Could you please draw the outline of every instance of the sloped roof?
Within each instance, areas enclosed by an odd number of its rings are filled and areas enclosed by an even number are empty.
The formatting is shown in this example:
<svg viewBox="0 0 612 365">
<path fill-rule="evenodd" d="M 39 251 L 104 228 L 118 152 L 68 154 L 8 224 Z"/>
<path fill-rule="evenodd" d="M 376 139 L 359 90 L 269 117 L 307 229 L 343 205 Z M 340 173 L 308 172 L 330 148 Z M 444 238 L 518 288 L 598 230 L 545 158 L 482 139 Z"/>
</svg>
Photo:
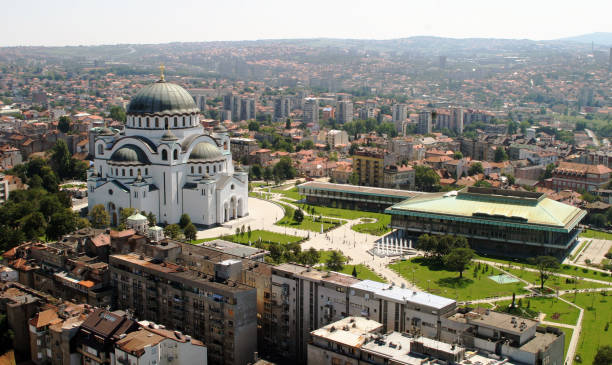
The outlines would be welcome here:
<svg viewBox="0 0 612 365">
<path fill-rule="evenodd" d="M 587 213 L 576 207 L 547 198 L 542 194 L 522 192 L 514 192 L 498 189 L 488 189 L 468 188 L 456 193 L 433 193 L 420 195 L 392 206 L 386 212 L 392 214 L 422 216 L 446 216 L 460 220 L 477 223 L 528 228 L 539 226 L 546 230 L 569 232 Z"/>
</svg>

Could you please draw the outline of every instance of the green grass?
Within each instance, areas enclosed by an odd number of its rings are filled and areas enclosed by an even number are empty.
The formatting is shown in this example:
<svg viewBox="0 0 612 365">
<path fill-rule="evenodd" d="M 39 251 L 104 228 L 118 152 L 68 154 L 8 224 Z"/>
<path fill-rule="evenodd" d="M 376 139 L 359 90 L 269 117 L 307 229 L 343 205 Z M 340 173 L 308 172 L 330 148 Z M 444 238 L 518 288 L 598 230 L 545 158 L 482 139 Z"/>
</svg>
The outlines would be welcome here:
<svg viewBox="0 0 612 365">
<path fill-rule="evenodd" d="M 271 189 L 271 192 L 278 193 L 288 198 L 295 200 L 300 200 L 304 198 L 306 196 L 301 195 L 298 193 L 298 189 L 297 187 L 293 187 L 293 188 L 287 190 L 279 189 Z"/>
<path fill-rule="evenodd" d="M 391 218 L 390 215 L 380 213 L 354 210 L 328 207 L 308 205 L 301 204 L 307 208 L 314 207 L 314 215 L 319 215 L 351 220 L 362 218 L 372 218 L 378 221 L 373 223 L 371 222 L 357 224 L 351 227 L 354 231 L 367 234 L 380 235 L 390 232 L 390 229 L 386 227 L 390 222 Z"/>
<path fill-rule="evenodd" d="M 261 239 L 262 242 L 273 242 L 283 244 L 299 242 L 303 239 L 297 236 L 289 235 L 263 230 L 252 230 L 250 238 L 248 233 L 237 235 L 222 236 L 221 239 L 223 239 L 234 242 L 248 245 L 249 241 L 253 244 Z"/>
<path fill-rule="evenodd" d="M 608 291 L 608 296 L 603 296 L 599 293 L 589 293 L 567 294 L 562 297 L 576 304 L 584 309 L 584 313 L 581 334 L 578 342 L 577 355 L 580 355 L 582 364 L 592 364 L 595 355 L 599 346 L 612 345 L 612 340 L 611 329 L 606 330 L 606 325 L 610 326 L 612 319 L 612 300 Z"/>
<path fill-rule="evenodd" d="M 525 308 L 529 307 L 529 309 L 546 314 L 544 320 L 547 321 L 572 325 L 576 325 L 579 314 L 579 310 L 557 298 L 543 297 L 534 297 L 530 298 L 521 298 L 521 307 Z M 511 304 L 511 300 L 496 302 L 499 308 L 506 308 Z"/>
<path fill-rule="evenodd" d="M 198 239 L 190 241 L 191 244 L 197 244 L 210 241 L 217 239 L 219 239 L 219 237 L 211 237 L 213 238 L 208 238 Z"/>
<path fill-rule="evenodd" d="M 545 281 L 545 286 L 553 289 L 566 290 L 594 288 L 606 287 L 606 285 L 578 279 L 576 284 L 566 282 L 566 278 L 553 275 Z M 503 269 L 514 275 L 535 285 L 540 286 L 540 276 L 538 272 L 536 272 L 518 269 Z"/>
<path fill-rule="evenodd" d="M 304 219 L 299 223 L 294 220 L 293 217 L 295 209 L 288 205 L 279 203 L 284 209 L 284 216 L 282 219 L 275 223 L 275 225 L 316 232 L 321 232 L 321 223 L 323 226 L 323 231 L 326 232 L 329 230 L 344 224 L 344 221 L 328 218 L 322 218 L 321 221 L 318 221 L 318 217 L 304 216 Z"/>
<path fill-rule="evenodd" d="M 605 281 L 612 282 L 612 276 L 609 274 L 587 269 L 572 265 L 561 264 L 559 270 L 558 268 L 557 273 L 566 275 L 582 277 L 595 279 Z M 506 267 L 509 263 L 516 266 L 522 266 L 528 268 L 535 268 L 535 266 L 530 264 L 525 261 L 503 259 L 494 257 L 477 255 L 474 258 L 504 264 Z"/>
<path fill-rule="evenodd" d="M 473 271 L 474 264 L 464 272 L 463 278 L 459 278 L 459 273 L 445 270 L 441 265 L 430 265 L 425 258 L 420 257 L 409 260 L 401 261 L 388 266 L 397 272 L 407 280 L 412 281 L 414 272 L 414 280 L 416 285 L 422 289 L 432 293 L 461 301 L 466 301 L 494 297 L 511 295 L 512 293 L 521 294 L 527 292 L 523 289 L 524 283 L 499 284 L 487 277 L 500 274 L 500 271 L 490 266 L 486 273 L 479 271 L 475 277 Z"/>
<path fill-rule="evenodd" d="M 601 239 L 608 240 L 612 240 L 612 233 L 603 232 L 590 229 L 585 229 L 580 235 L 581 237 L 590 238 Z"/>
<path fill-rule="evenodd" d="M 359 264 L 357 265 L 344 265 L 343 270 L 339 271 L 345 274 L 352 275 L 353 267 L 355 267 L 357 271 L 357 278 L 363 280 L 370 280 L 380 282 L 387 282 L 363 264 Z"/>
</svg>

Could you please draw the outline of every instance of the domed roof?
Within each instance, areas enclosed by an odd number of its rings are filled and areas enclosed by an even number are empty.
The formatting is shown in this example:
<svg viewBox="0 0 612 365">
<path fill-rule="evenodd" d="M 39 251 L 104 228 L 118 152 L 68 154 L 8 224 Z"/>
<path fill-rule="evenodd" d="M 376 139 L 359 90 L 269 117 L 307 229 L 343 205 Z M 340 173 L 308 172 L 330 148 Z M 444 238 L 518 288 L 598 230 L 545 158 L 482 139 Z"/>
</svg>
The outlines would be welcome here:
<svg viewBox="0 0 612 365">
<path fill-rule="evenodd" d="M 196 105 L 192 97 L 185 89 L 178 85 L 160 80 L 141 89 L 131 100 L 127 108 L 127 114 L 159 114 L 166 115 L 188 113 L 196 113 L 200 111 Z"/>
<path fill-rule="evenodd" d="M 177 138 L 169 129 L 162 135 L 161 140 L 167 141 L 178 140 L 178 136 Z"/>
<path fill-rule="evenodd" d="M 223 154 L 219 148 L 211 143 L 207 142 L 199 142 L 193 149 L 189 156 L 189 160 L 212 160 L 216 159 L 223 158 Z"/>
<path fill-rule="evenodd" d="M 113 153 L 111 157 L 111 162 L 118 163 L 149 163 L 148 159 L 145 153 L 137 146 L 129 144 L 131 145 L 126 145 L 120 148 Z"/>
</svg>

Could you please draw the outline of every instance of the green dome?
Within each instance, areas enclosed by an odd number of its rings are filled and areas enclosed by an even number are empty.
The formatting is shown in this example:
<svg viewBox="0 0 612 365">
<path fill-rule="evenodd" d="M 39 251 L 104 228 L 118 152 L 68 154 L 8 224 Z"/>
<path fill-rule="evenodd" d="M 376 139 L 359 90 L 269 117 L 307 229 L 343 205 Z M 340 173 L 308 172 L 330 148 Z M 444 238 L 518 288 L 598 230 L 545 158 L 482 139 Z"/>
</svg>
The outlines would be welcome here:
<svg viewBox="0 0 612 365">
<path fill-rule="evenodd" d="M 216 146 L 208 142 L 199 142 L 193 149 L 189 157 L 189 160 L 213 160 L 223 158 L 223 154 L 220 149 Z"/>
<path fill-rule="evenodd" d="M 178 85 L 170 83 L 160 80 L 141 89 L 131 100 L 127 108 L 127 114 L 159 114 L 166 115 L 190 113 L 198 113 L 199 109 L 196 105 L 192 97 L 185 89 Z"/>
<path fill-rule="evenodd" d="M 132 145 L 125 145 L 119 149 L 114 152 L 111 157 L 111 162 L 120 163 L 141 163 L 145 164 L 149 163 L 148 159 L 146 155 L 138 146 Z"/>
</svg>

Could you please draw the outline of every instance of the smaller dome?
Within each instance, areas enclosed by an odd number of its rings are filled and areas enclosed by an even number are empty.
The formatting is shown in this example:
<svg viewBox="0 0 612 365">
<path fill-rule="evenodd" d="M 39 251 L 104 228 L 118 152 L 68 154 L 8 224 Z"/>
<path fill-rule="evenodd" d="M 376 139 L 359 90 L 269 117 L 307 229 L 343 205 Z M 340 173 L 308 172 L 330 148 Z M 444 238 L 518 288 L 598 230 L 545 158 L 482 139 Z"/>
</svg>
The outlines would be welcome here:
<svg viewBox="0 0 612 365">
<path fill-rule="evenodd" d="M 128 221 L 139 222 L 143 222 L 148 220 L 147 217 L 146 217 L 139 213 L 135 213 L 137 214 L 132 215 L 127 218 Z"/>
<path fill-rule="evenodd" d="M 194 147 L 189 156 L 189 160 L 212 160 L 219 159 L 223 158 L 223 154 L 220 149 L 216 146 L 208 142 L 200 142 Z"/>
<path fill-rule="evenodd" d="M 111 162 L 116 163 L 141 163 L 145 164 L 148 163 L 148 159 L 145 153 L 138 147 L 134 145 L 125 145 L 114 152 L 111 157 Z"/>
<path fill-rule="evenodd" d="M 106 136 L 112 136 L 116 134 L 111 130 L 111 129 L 107 127 L 103 127 L 103 128 L 99 130 L 99 135 Z"/>
</svg>

